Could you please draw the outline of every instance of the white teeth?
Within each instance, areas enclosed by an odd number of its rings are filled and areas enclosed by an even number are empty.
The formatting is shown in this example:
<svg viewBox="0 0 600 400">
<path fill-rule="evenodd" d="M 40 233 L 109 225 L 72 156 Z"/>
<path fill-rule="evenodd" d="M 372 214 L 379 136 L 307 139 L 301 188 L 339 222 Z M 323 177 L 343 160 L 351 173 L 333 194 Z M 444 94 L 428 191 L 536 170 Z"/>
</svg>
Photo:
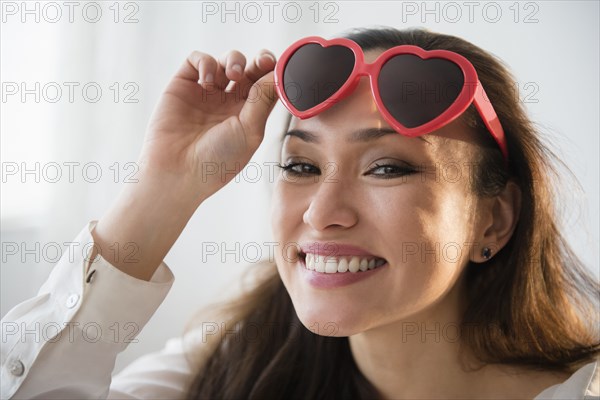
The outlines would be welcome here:
<svg viewBox="0 0 600 400">
<path fill-rule="evenodd" d="M 338 262 L 336 259 L 330 258 L 325 262 L 325 272 L 328 273 L 336 273 L 338 268 Z"/>
<path fill-rule="evenodd" d="M 318 272 L 324 273 L 325 271 L 325 261 L 323 256 L 319 255 L 318 254 L 315 258 L 315 270 Z"/>
<path fill-rule="evenodd" d="M 361 271 L 366 271 L 368 268 L 368 260 L 364 258 L 362 259 L 361 260 L 360 265 L 359 267 Z"/>
<path fill-rule="evenodd" d="M 337 267 L 337 271 L 342 273 L 348 271 L 348 262 L 346 258 L 342 258 L 339 262 L 338 266 Z"/>
<path fill-rule="evenodd" d="M 359 256 L 337 257 L 318 255 L 311 253 L 307 253 L 305 259 L 306 268 L 310 270 L 314 270 L 321 273 L 334 273 L 338 272 L 343 273 L 348 271 L 353 273 L 370 270 L 382 265 L 385 264 L 385 260 L 372 258 L 360 258 Z"/>
<path fill-rule="evenodd" d="M 314 256 L 308 257 L 308 253 L 305 260 L 306 266 L 309 270 L 315 270 L 315 265 Z"/>
<path fill-rule="evenodd" d="M 350 262 L 349 265 L 349 271 L 354 273 L 358 272 L 360 262 L 358 257 L 353 257 Z"/>
</svg>

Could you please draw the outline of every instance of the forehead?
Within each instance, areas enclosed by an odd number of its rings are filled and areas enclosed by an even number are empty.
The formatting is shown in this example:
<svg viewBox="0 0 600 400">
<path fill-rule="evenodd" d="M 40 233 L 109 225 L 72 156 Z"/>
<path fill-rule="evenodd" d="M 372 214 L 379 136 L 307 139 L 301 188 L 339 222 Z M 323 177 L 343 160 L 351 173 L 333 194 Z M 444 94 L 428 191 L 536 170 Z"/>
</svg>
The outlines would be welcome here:
<svg viewBox="0 0 600 400">
<path fill-rule="evenodd" d="M 335 147 L 349 145 L 366 145 L 379 143 L 395 145 L 402 145 L 414 148 L 424 146 L 429 151 L 443 150 L 444 153 L 459 153 L 462 147 L 476 145 L 471 129 L 459 118 L 437 130 L 419 137 L 407 137 L 398 133 L 383 120 L 371 114 L 362 117 L 357 114 L 348 114 L 344 119 L 344 112 L 340 111 L 333 117 L 324 118 L 319 115 L 308 119 L 302 120 L 292 116 L 288 127 L 281 138 L 284 148 L 287 144 L 299 142 L 312 144 L 321 146 L 330 143 Z M 341 119 L 337 120 L 338 115 Z"/>
</svg>

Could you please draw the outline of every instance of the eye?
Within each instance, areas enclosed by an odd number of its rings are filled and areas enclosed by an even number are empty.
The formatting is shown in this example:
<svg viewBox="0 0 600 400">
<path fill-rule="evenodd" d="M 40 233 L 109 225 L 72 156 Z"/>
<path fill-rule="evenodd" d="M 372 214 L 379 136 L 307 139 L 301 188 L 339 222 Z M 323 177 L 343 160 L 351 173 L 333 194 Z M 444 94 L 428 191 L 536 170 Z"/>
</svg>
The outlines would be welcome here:
<svg viewBox="0 0 600 400">
<path fill-rule="evenodd" d="M 280 168 L 286 173 L 294 176 L 305 177 L 316 174 L 320 176 L 320 172 L 318 168 L 311 164 L 302 162 L 291 162 L 284 165 L 280 164 L 276 165 Z"/>
<path fill-rule="evenodd" d="M 369 174 L 380 177 L 383 179 L 392 179 L 392 178 L 404 176 L 412 174 L 416 172 L 416 170 L 405 165 L 387 164 L 378 164 L 376 163 L 374 168 L 373 168 L 366 174 Z M 374 171 L 379 171 L 379 173 L 374 173 Z"/>
</svg>

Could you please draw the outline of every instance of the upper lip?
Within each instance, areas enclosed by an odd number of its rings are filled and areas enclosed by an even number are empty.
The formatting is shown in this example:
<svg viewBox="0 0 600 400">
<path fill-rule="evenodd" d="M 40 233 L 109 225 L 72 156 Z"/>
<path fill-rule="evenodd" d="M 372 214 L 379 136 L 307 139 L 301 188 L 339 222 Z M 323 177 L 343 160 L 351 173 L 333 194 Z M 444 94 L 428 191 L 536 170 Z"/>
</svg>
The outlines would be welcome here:
<svg viewBox="0 0 600 400">
<path fill-rule="evenodd" d="M 355 245 L 345 244 L 338 242 L 328 241 L 326 242 L 309 242 L 301 243 L 300 246 L 301 252 L 305 254 L 308 253 L 316 254 L 324 256 L 342 256 L 346 255 L 351 256 L 360 256 L 384 258 L 371 253 Z"/>
</svg>

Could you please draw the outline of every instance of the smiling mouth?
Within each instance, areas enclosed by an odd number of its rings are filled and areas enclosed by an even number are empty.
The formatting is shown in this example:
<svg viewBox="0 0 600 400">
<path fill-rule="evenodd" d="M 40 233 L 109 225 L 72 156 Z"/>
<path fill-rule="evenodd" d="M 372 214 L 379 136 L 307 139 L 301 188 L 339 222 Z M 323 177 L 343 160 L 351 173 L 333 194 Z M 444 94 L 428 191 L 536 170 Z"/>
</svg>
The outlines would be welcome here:
<svg viewBox="0 0 600 400">
<path fill-rule="evenodd" d="M 334 256 L 300 252 L 299 258 L 306 269 L 321 273 L 333 274 L 338 273 L 359 273 L 378 268 L 387 264 L 385 259 L 373 256 Z"/>
</svg>

